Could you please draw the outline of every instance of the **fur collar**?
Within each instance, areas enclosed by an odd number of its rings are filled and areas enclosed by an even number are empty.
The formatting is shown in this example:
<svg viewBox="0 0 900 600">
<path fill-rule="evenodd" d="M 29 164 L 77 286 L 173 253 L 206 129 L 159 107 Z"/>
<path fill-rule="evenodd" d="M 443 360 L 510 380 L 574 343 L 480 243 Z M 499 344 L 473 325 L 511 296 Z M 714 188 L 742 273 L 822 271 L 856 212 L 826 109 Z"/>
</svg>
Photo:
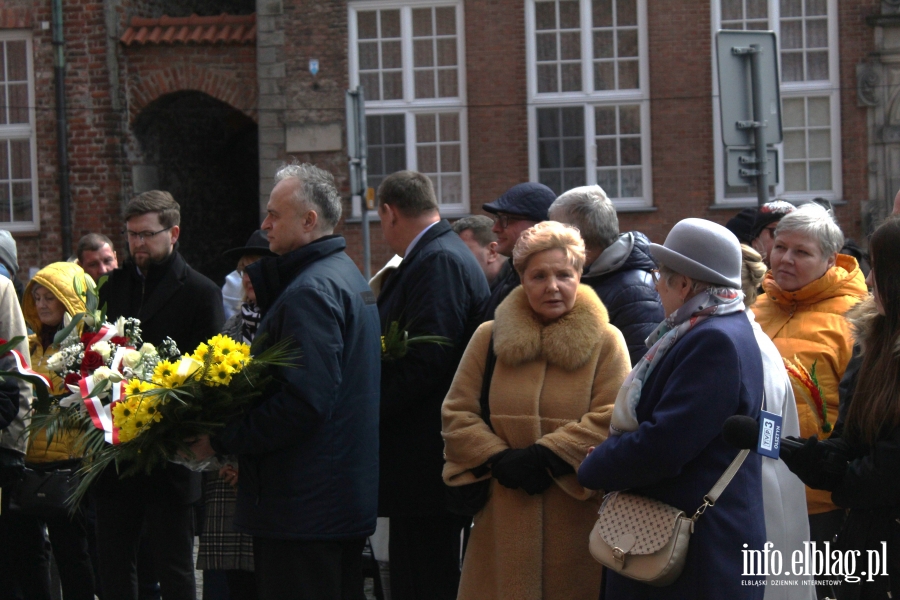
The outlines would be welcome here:
<svg viewBox="0 0 900 600">
<path fill-rule="evenodd" d="M 876 328 L 884 326 L 884 319 L 877 311 L 875 304 L 874 297 L 870 295 L 868 298 L 857 304 L 846 313 L 846 317 L 852 326 L 854 340 L 859 344 L 862 352 L 864 353 L 866 348 L 866 343 L 874 334 Z M 894 355 L 900 355 L 900 335 L 895 342 L 893 350 Z"/>
<path fill-rule="evenodd" d="M 607 310 L 593 290 L 588 286 L 581 284 L 578 289 L 573 310 L 550 325 L 544 325 L 533 312 L 521 286 L 515 288 L 497 308 L 493 327 L 494 349 L 499 361 L 510 366 L 516 366 L 541 358 L 568 371 L 573 371 L 585 365 L 598 345 L 609 321 Z"/>
</svg>

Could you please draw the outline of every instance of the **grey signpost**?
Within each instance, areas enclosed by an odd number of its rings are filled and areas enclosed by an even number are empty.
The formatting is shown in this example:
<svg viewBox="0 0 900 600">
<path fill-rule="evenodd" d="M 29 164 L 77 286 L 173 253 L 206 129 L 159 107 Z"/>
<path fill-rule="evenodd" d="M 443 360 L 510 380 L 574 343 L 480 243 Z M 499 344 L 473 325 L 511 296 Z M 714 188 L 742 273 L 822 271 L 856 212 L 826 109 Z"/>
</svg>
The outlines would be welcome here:
<svg viewBox="0 0 900 600">
<path fill-rule="evenodd" d="M 361 211 L 361 226 L 363 253 L 363 274 L 367 280 L 371 278 L 370 261 L 369 219 L 367 201 L 367 143 L 364 88 L 358 85 L 356 90 L 347 90 L 346 97 L 347 146 L 349 155 L 350 185 L 351 196 L 358 195 L 361 199 L 360 207 Z"/>
<path fill-rule="evenodd" d="M 727 157 L 726 164 L 729 185 L 741 185 L 755 180 L 759 206 L 768 201 L 769 172 L 777 182 L 777 157 L 771 147 L 782 142 L 781 106 L 778 79 L 776 36 L 773 31 L 738 31 L 722 30 L 717 33 L 717 51 L 722 135 Z"/>
</svg>

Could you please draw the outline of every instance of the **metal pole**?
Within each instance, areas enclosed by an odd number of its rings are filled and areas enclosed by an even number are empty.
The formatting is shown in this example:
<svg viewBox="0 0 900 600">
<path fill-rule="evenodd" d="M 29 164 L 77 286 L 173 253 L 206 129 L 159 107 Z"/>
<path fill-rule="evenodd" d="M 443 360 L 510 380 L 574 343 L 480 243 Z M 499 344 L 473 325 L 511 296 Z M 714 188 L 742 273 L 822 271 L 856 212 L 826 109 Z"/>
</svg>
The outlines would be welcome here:
<svg viewBox="0 0 900 600">
<path fill-rule="evenodd" d="M 757 166 L 757 187 L 758 205 L 761 206 L 768 202 L 767 151 L 764 133 L 764 129 L 767 125 L 765 118 L 762 96 L 761 67 L 761 47 L 757 44 L 752 44 L 750 56 L 751 81 L 753 112 L 753 118 L 756 123 L 754 131 Z"/>
<path fill-rule="evenodd" d="M 57 130 L 60 207 L 62 253 L 61 260 L 67 260 L 72 249 L 71 195 L 69 181 L 69 167 L 67 151 L 67 133 L 65 83 L 65 57 L 62 0 L 54 0 L 52 6 L 52 20 L 53 24 L 52 41 L 55 51 L 55 61 L 54 68 L 56 96 Z"/>
<path fill-rule="evenodd" d="M 361 200 L 361 218 L 364 276 L 367 281 L 371 278 L 371 260 L 369 218 L 367 203 L 367 192 L 368 188 L 367 177 L 367 137 L 364 87 L 359 85 L 357 89 L 358 97 L 358 124 L 357 128 L 359 149 L 358 155 L 360 160 L 360 186 L 362 191 Z"/>
</svg>

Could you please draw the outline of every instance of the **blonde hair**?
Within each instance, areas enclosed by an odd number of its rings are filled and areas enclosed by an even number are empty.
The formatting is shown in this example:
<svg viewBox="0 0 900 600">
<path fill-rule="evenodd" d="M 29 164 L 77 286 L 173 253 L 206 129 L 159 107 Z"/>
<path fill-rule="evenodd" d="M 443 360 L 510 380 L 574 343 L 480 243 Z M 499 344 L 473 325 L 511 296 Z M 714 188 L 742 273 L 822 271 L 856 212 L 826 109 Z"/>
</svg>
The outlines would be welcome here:
<svg viewBox="0 0 900 600">
<path fill-rule="evenodd" d="M 741 244 L 742 257 L 741 280 L 745 306 L 749 307 L 755 303 L 758 295 L 758 290 L 767 270 L 766 266 L 758 252 L 746 244 Z"/>
<path fill-rule="evenodd" d="M 520 277 L 524 272 L 531 256 L 540 252 L 556 249 L 562 250 L 568 262 L 578 274 L 582 271 L 585 261 L 585 244 L 577 228 L 554 221 L 543 221 L 524 231 L 520 236 L 513 249 L 513 264 Z"/>
</svg>

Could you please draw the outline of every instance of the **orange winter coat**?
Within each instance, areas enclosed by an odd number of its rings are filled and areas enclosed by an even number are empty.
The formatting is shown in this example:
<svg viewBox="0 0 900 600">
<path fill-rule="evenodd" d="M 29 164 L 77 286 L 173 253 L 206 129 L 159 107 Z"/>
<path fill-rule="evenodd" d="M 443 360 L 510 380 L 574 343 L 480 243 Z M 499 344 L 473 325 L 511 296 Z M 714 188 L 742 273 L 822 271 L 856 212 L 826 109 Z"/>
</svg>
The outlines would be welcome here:
<svg viewBox="0 0 900 600">
<path fill-rule="evenodd" d="M 852 354 L 853 341 L 850 324 L 843 315 L 868 294 L 863 275 L 855 259 L 849 256 L 839 254 L 835 265 L 820 278 L 797 291 L 789 292 L 782 290 L 770 272 L 766 274 L 763 284 L 765 294 L 760 296 L 753 308 L 758 323 L 772 340 L 782 356 L 793 361 L 795 356 L 810 372 L 815 361 L 818 382 L 824 393 L 828 420 L 833 427 L 837 418 L 839 402 L 838 387 Z M 830 437 L 820 427 L 813 412 L 805 401 L 796 382 L 794 388 L 802 438 L 817 434 L 820 439 Z M 838 509 L 831 501 L 831 492 L 807 488 L 807 504 L 810 515 Z"/>
<path fill-rule="evenodd" d="M 52 387 L 50 393 L 54 395 L 68 394 L 62 378 L 47 367 L 47 361 L 56 351 L 55 347 L 43 348 L 40 341 L 43 324 L 39 319 L 33 296 L 34 288 L 39 285 L 49 290 L 64 305 L 68 315 L 72 316 L 85 310 L 85 298 L 74 290 L 74 277 L 86 278 L 85 274 L 81 267 L 73 263 L 59 262 L 51 264 L 40 270 L 28 284 L 23 297 L 23 313 L 26 321 L 35 333 L 29 337 L 32 368 L 50 379 Z M 61 431 L 48 443 L 45 431 L 41 430 L 32 435 L 27 448 L 26 461 L 30 463 L 41 463 L 59 461 L 79 457 L 77 449 L 77 435 L 69 431 Z"/>
</svg>

